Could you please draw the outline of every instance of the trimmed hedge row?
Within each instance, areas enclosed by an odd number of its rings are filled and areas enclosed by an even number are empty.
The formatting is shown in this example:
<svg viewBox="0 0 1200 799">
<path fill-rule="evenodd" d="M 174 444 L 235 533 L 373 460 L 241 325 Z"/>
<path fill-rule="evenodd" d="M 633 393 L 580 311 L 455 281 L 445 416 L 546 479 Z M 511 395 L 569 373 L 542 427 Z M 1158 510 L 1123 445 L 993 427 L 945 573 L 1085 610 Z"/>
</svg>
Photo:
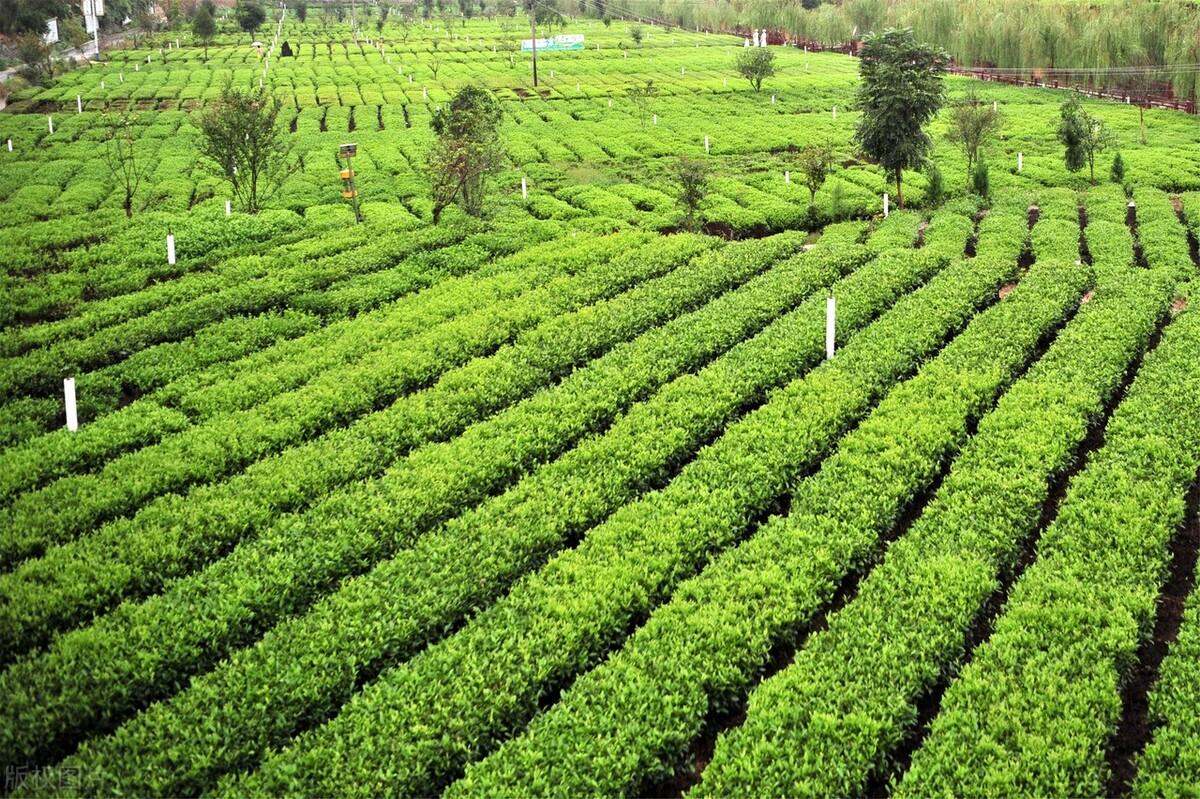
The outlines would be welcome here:
<svg viewBox="0 0 1200 799">
<path fill-rule="evenodd" d="M 1160 276 L 1127 271 L 1118 282 L 1098 287 L 1095 297 L 1058 336 L 1048 351 L 982 421 L 935 497 L 905 536 L 888 548 L 885 560 L 859 585 L 856 598 L 828 619 L 828 628 L 811 636 L 792 664 L 754 690 L 744 725 L 721 738 L 698 795 L 734 792 L 767 795 L 862 795 L 870 778 L 886 774 L 889 757 L 916 725 L 918 701 L 961 662 L 972 628 L 999 587 L 1001 576 L 1015 568 L 1023 540 L 1036 530 L 1053 479 L 1071 467 L 1077 449 L 1117 391 L 1126 370 L 1147 347 L 1172 293 Z"/>
<path fill-rule="evenodd" d="M 72 762 L 138 763 L 138 768 L 106 771 L 94 785 L 122 792 L 198 793 L 222 772 L 255 763 L 265 746 L 282 744 L 303 721 L 337 709 L 356 684 L 391 659 L 410 654 L 468 608 L 486 603 L 517 575 L 537 564 L 573 530 L 581 530 L 630 499 L 677 460 L 684 458 L 747 403 L 821 358 L 819 315 L 824 296 L 806 301 L 751 340 L 738 345 L 694 376 L 680 377 L 652 398 L 635 406 L 601 437 L 590 439 L 505 494 L 460 517 L 362 578 L 350 581 L 306 615 L 269 631 L 262 641 L 194 682 L 188 691 L 128 723 L 111 738 L 86 745 Z M 824 282 L 860 262 L 866 252 L 858 248 L 811 254 L 780 266 L 761 283 L 786 301 L 805 283 Z M 894 257 L 889 264 L 869 265 L 834 288 L 856 283 L 877 303 L 886 303 L 917 283 L 931 267 L 928 261 L 907 266 Z M 852 295 L 843 317 L 848 328 L 862 323 L 875 309 L 857 306 Z M 502 558 L 501 540 L 514 538 L 523 546 Z M 178 743 L 186 738 L 191 753 L 185 761 L 177 759 Z M 214 712 L 210 696 L 222 694 L 222 710 Z M 192 724 L 197 713 L 207 719 L 203 725 Z"/>
<path fill-rule="evenodd" d="M 68 733 L 119 715 L 148 696 L 171 690 L 183 676 L 206 667 L 228 649 L 244 643 L 288 614 L 298 612 L 345 577 L 408 545 L 431 526 L 475 502 L 605 423 L 623 408 L 679 374 L 702 363 L 760 327 L 815 288 L 833 281 L 833 267 L 825 267 L 801 281 L 794 270 L 776 271 L 609 352 L 557 385 L 470 429 L 457 439 L 419 449 L 377 481 L 357 484 L 351 490 L 335 494 L 305 515 L 288 518 L 200 573 L 174 583 L 169 592 L 139 605 L 127 605 L 88 628 L 59 638 L 46 656 L 26 659 L 0 677 L 0 695 L 13 714 L 12 737 L 1 748 L 34 757 L 70 738 Z M 610 327 L 622 326 L 617 309 L 627 318 L 644 318 L 655 304 L 666 312 L 684 310 L 765 269 L 770 262 L 799 248 L 804 235 L 789 235 L 737 245 L 695 260 L 695 268 L 680 270 L 674 285 L 661 283 L 614 305 Z M 517 381 L 522 359 L 536 362 L 568 325 L 533 338 L 519 358 L 508 361 L 509 381 Z M 582 358 L 597 352 L 597 330 L 575 322 Z M 687 237 L 660 238 L 660 247 Z M 84 693 L 66 689 L 87 683 Z M 465 384 L 481 385 L 475 373 Z M 600 319 L 604 310 L 588 309 Z"/>
<path fill-rule="evenodd" d="M 201 420 L 247 408 L 298 387 L 325 371 L 366 358 L 373 350 L 404 339 L 439 323 L 513 297 L 562 275 L 584 269 L 648 239 L 640 235 L 619 235 L 600 240 L 584 236 L 572 241 L 532 247 L 515 256 L 496 261 L 473 276 L 446 279 L 429 288 L 356 320 L 333 324 L 295 340 L 285 341 L 232 362 L 221 363 L 176 379 L 147 399 L 119 411 L 114 419 L 103 421 L 103 435 L 91 432 L 96 423 L 80 428 L 86 441 L 107 437 L 107 451 L 97 444 L 90 444 L 93 463 L 127 450 L 129 438 L 118 431 L 141 428 L 138 418 L 143 411 L 158 415 L 160 406 L 174 406 Z M 48 444 L 29 444 L 47 458 L 39 468 L 61 475 L 87 469 L 70 437 L 51 434 Z M 32 473 L 21 485 L 32 488 L 45 478 Z M 176 345 L 159 345 L 132 357 L 126 364 L 160 348 Z M 86 397 L 87 375 L 80 379 L 80 392 Z M 120 370 L 122 363 L 109 369 Z"/>
<path fill-rule="evenodd" d="M 911 379 L 893 389 L 866 420 L 845 437 L 817 473 L 792 489 L 790 514 L 764 523 L 749 540 L 713 561 L 700 575 L 680 585 L 670 600 L 607 662 L 575 681 L 554 707 L 533 720 L 529 730 L 471 769 L 446 796 L 522 796 L 551 794 L 638 795 L 648 781 L 666 779 L 710 714 L 744 692 L 781 638 L 812 619 L 845 575 L 869 560 L 878 547 L 878 536 L 896 522 L 906 504 L 936 477 L 939 464 L 959 448 L 969 426 L 1034 355 L 1039 340 L 1069 315 L 1088 278 L 1077 270 L 1048 265 L 1035 267 L 1009 298 L 983 313 Z M 753 783 L 753 768 L 714 788 L 717 796 L 737 791 L 762 796 L 795 794 L 768 783 Z"/>
<path fill-rule="evenodd" d="M 711 267 L 681 268 L 677 273 L 646 283 L 602 305 L 551 318 L 495 355 L 447 373 L 432 389 L 398 400 L 387 410 L 256 463 L 244 473 L 227 482 L 198 488 L 185 496 L 172 495 L 73 543 L 49 550 L 43 558 L 26 562 L 0 580 L 0 594 L 9 600 L 0 612 L 0 651 L 20 651 L 89 612 L 97 612 L 129 594 L 155 590 L 164 579 L 185 574 L 239 540 L 250 537 L 283 512 L 296 511 L 344 484 L 378 475 L 393 460 L 414 447 L 451 436 L 473 422 L 553 380 L 606 348 L 748 277 L 720 272 Z M 659 240 L 622 256 L 600 269 L 549 286 L 549 292 L 531 292 L 511 305 L 530 319 L 558 304 L 566 311 L 585 300 L 616 292 L 623 284 L 670 269 L 712 246 L 713 240 L 684 236 Z"/>
<path fill-rule="evenodd" d="M 1158 347 L 1148 354 L 1126 396 L 1106 426 L 1104 445 L 1071 482 L 1056 519 L 1039 540 L 1036 560 L 1016 582 L 988 640 L 975 649 L 971 661 L 946 691 L 929 733 L 899 786 L 898 796 L 989 795 L 1104 795 L 1106 788 L 1108 743 L 1121 716 L 1121 683 L 1135 663 L 1138 644 L 1151 632 L 1160 588 L 1167 570 L 1168 542 L 1185 516 L 1185 494 L 1200 466 L 1200 314 L 1189 308 L 1167 326 Z"/>
<path fill-rule="evenodd" d="M 50 479 L 94 468 L 115 455 L 150 444 L 191 424 L 185 413 L 150 402 L 137 400 L 120 413 L 111 414 L 120 395 L 128 388 L 146 394 L 166 383 L 216 362 L 226 362 L 282 341 L 298 338 L 319 328 L 319 320 L 308 314 L 290 311 L 279 314 L 270 313 L 255 317 L 237 317 L 206 327 L 184 341 L 153 346 L 112 367 L 82 375 L 77 380 L 77 396 L 85 399 L 79 406 L 81 427 L 75 434 L 62 428 L 31 440 L 23 446 L 0 452 L 0 502 L 6 502 L 15 494 L 38 487 Z M 62 416 L 60 402 L 52 401 L 57 407 L 55 416 Z"/>
<path fill-rule="evenodd" d="M 401 667 L 386 673 L 349 702 L 335 720 L 295 739 L 292 747 L 264 761 L 259 771 L 223 787 L 228 794 L 328 793 L 334 784 L 365 794 L 429 794 L 535 712 L 539 697 L 591 663 L 620 640 L 631 621 L 670 594 L 672 587 L 745 529 L 750 517 L 767 509 L 805 469 L 814 465 L 893 382 L 909 373 L 992 297 L 998 284 L 1013 274 L 1015 263 L 970 263 L 953 266 L 905 298 L 871 327 L 853 337 L 835 358 L 774 395 L 768 403 L 730 428 L 664 489 L 623 507 L 588 534 L 578 548 L 561 555 L 522 581 L 504 598 L 475 617 L 461 632 L 432 646 Z M 337 776 L 318 763 L 338 762 Z M 369 742 L 388 741 L 384 748 Z"/>
<path fill-rule="evenodd" d="M 0 510 L 0 559 L 12 562 L 39 552 L 46 546 L 68 540 L 111 517 L 131 511 L 157 495 L 199 482 L 209 482 L 333 426 L 348 422 L 426 384 L 452 368 L 493 350 L 522 330 L 551 317 L 608 297 L 646 278 L 661 274 L 679 264 L 679 260 L 625 257 L 550 282 L 522 294 L 514 301 L 492 304 L 375 351 L 371 357 L 324 372 L 300 388 L 277 396 L 251 409 L 217 416 L 157 444 L 109 462 L 99 473 L 63 478 L 43 489 L 21 496 L 9 508 Z M 584 262 L 597 260 L 581 253 Z"/>
<path fill-rule="evenodd" d="M 1137 207 L 1138 237 L 1148 267 L 1167 269 L 1176 280 L 1186 280 L 1196 275 L 1196 267 L 1190 257 L 1186 229 L 1180 222 L 1172 204 L 1165 193 L 1155 189 L 1146 188 L 1134 190 L 1134 199 Z"/>
<path fill-rule="evenodd" d="M 1200 776 L 1200 592 L 1194 588 L 1185 608 L 1178 636 L 1161 665 L 1159 679 L 1150 693 L 1150 719 L 1156 726 L 1153 737 L 1137 761 L 1138 770 L 1133 786 L 1133 795 L 1142 799 L 1167 796 L 1185 797 L 1196 793 Z"/>
</svg>

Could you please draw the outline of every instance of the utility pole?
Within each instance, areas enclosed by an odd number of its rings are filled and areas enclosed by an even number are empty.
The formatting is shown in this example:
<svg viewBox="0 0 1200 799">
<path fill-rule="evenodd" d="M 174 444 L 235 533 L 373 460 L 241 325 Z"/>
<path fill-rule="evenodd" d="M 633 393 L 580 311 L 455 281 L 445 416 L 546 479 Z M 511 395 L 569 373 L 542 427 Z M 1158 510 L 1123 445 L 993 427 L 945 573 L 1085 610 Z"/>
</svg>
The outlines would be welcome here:
<svg viewBox="0 0 1200 799">
<path fill-rule="evenodd" d="M 85 27 L 89 32 L 93 33 L 95 50 L 95 54 L 98 59 L 100 53 L 99 30 L 99 17 L 105 14 L 103 0 L 81 0 L 81 9 L 84 16 L 85 23 Z"/>
<path fill-rule="evenodd" d="M 535 88 L 538 87 L 537 53 L 536 12 L 536 4 L 537 0 L 525 0 L 525 5 L 529 18 L 531 34 L 533 78 L 533 84 Z"/>
</svg>

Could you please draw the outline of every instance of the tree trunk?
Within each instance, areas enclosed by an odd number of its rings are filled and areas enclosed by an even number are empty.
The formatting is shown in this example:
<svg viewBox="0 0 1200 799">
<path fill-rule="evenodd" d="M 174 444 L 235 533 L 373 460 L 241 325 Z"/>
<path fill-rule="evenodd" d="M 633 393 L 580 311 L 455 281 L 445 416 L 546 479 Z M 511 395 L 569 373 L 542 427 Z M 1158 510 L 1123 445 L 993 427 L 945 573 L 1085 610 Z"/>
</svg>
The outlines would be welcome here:
<svg viewBox="0 0 1200 799">
<path fill-rule="evenodd" d="M 127 190 L 124 201 L 124 208 L 127 218 L 132 218 L 132 193 Z"/>
<path fill-rule="evenodd" d="M 536 18 L 535 20 L 536 9 L 529 7 L 531 36 L 532 54 L 533 80 L 534 87 L 538 88 L 537 54 L 536 43 Z"/>
<path fill-rule="evenodd" d="M 904 209 L 904 203 L 902 189 L 902 174 L 900 170 L 897 170 L 896 175 L 897 201 L 897 208 Z"/>
</svg>

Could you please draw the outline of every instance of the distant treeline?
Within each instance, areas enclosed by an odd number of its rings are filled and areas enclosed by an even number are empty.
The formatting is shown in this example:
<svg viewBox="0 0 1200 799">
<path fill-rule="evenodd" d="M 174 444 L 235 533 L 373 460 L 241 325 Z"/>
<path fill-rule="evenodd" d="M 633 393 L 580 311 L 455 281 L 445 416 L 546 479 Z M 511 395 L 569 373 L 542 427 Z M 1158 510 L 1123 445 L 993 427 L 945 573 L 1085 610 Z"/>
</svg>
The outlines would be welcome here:
<svg viewBox="0 0 1200 799">
<path fill-rule="evenodd" d="M 731 31 L 749 28 L 774 30 L 794 39 L 837 45 L 859 40 L 867 33 L 893 26 L 912 27 L 921 39 L 943 46 L 960 65 L 1019 70 L 1072 70 L 1071 81 L 1143 91 L 1170 89 L 1177 96 L 1196 99 L 1200 68 L 1200 4 L 1189 0 L 1118 0 L 1097 4 L 1043 0 L 846 0 L 840 3 L 817 0 L 628 0 L 559 0 L 564 11 L 614 17 L 635 15 L 684 27 Z"/>
</svg>

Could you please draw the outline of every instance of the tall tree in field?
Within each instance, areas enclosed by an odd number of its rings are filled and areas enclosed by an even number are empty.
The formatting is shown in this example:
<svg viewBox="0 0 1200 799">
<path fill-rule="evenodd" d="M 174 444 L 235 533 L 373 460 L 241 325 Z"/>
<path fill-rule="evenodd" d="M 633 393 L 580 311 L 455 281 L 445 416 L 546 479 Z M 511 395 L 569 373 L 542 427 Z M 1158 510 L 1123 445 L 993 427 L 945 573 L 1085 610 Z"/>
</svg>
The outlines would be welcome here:
<svg viewBox="0 0 1200 799">
<path fill-rule="evenodd" d="M 947 138 L 952 142 L 960 146 L 967 161 L 966 173 L 968 182 L 972 179 L 975 164 L 979 156 L 979 152 L 1002 127 L 1003 119 L 992 103 L 980 99 L 973 90 L 951 108 Z"/>
<path fill-rule="evenodd" d="M 499 168 L 503 155 L 498 133 L 503 113 L 499 103 L 487 89 L 467 85 L 448 104 L 435 112 L 430 123 L 437 139 L 427 155 L 427 171 L 432 184 L 433 222 L 439 224 L 442 211 L 456 200 L 468 214 L 477 216 L 481 213 L 487 177 Z"/>
<path fill-rule="evenodd" d="M 1089 114 L 1081 105 L 1077 96 L 1071 96 L 1061 105 L 1058 132 L 1059 141 L 1064 145 L 1064 156 L 1067 169 L 1072 172 L 1080 171 L 1085 165 L 1089 167 L 1090 183 L 1095 183 L 1095 161 L 1096 155 L 1116 145 L 1115 137 L 1107 129 L 1102 120 Z"/>
<path fill-rule="evenodd" d="M 698 228 L 698 215 L 699 209 L 707 193 L 707 167 L 703 161 L 682 156 L 674 167 L 673 171 L 679 185 L 678 202 L 684 213 L 682 225 L 686 230 L 693 231 Z"/>
<path fill-rule="evenodd" d="M 238 25 L 246 32 L 252 34 L 266 21 L 266 12 L 262 6 L 253 0 L 239 0 L 234 10 L 234 15 Z"/>
<path fill-rule="evenodd" d="M 123 193 L 123 208 L 128 219 L 133 216 L 133 201 L 140 184 L 148 171 L 150 164 L 140 151 L 138 137 L 134 131 L 135 117 L 127 112 L 116 117 L 105 116 L 102 120 L 102 126 L 104 130 L 104 148 L 101 152 L 101 158 L 117 182 Z"/>
<path fill-rule="evenodd" d="M 210 6 L 206 4 L 200 4 L 193 15 L 192 24 L 192 32 L 195 39 L 204 46 L 204 58 L 207 62 L 208 54 L 208 48 L 217 33 L 217 25 Z"/>
<path fill-rule="evenodd" d="M 827 145 L 819 144 L 813 144 L 805 147 L 800 151 L 798 164 L 805 183 L 810 192 L 810 208 L 815 202 L 815 195 L 820 190 L 833 166 L 834 160 L 833 152 Z"/>
<path fill-rule="evenodd" d="M 277 98 L 269 98 L 263 90 L 246 93 L 226 86 L 217 102 L 208 108 L 200 118 L 201 150 L 214 172 L 228 181 L 240 206 L 250 213 L 257 213 L 265 201 L 298 167 L 298 163 L 292 156 L 289 138 L 278 119 L 282 102 Z"/>
<path fill-rule="evenodd" d="M 306 0 L 299 0 L 293 4 L 293 10 L 296 17 L 301 23 L 305 22 L 307 16 L 308 6 Z"/>
<path fill-rule="evenodd" d="M 860 50 L 860 85 L 857 97 L 861 115 L 854 138 L 867 157 L 879 163 L 895 181 L 898 205 L 903 208 L 902 169 L 920 169 L 931 146 L 931 141 L 923 126 L 937 114 L 944 97 L 943 74 L 950 57 L 939 48 L 919 43 L 909 29 L 890 29 L 866 37 Z"/>
<path fill-rule="evenodd" d="M 756 92 L 761 90 L 761 86 L 764 79 L 774 76 L 775 72 L 775 55 L 774 51 L 764 47 L 756 48 L 743 48 L 739 50 L 735 58 L 735 68 L 738 73 L 749 81 Z"/>
</svg>

